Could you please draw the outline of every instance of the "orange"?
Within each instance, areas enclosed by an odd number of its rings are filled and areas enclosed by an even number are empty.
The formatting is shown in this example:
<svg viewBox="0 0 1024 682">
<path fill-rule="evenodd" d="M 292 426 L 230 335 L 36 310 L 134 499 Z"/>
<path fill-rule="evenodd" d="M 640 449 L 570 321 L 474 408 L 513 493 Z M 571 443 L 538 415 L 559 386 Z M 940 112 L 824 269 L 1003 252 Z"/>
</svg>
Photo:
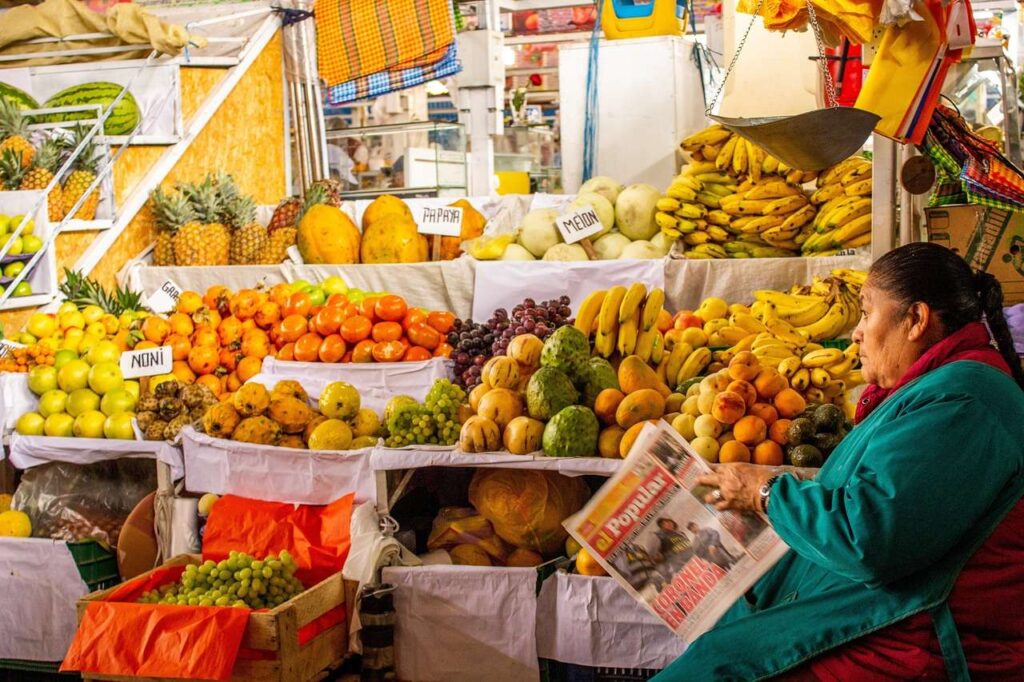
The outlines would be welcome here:
<svg viewBox="0 0 1024 682">
<path fill-rule="evenodd" d="M 406 346 L 399 341 L 387 341 L 374 344 L 372 351 L 373 360 L 377 362 L 396 362 L 402 360 L 406 352 Z M 383 324 L 398 324 L 396 323 L 380 323 Z"/>
<path fill-rule="evenodd" d="M 279 333 L 281 340 L 286 343 L 295 342 L 304 334 L 308 331 L 308 326 L 305 317 L 297 314 L 291 314 L 284 317 L 279 324 Z"/>
<path fill-rule="evenodd" d="M 343 309 L 349 304 L 349 299 L 343 294 L 337 293 L 329 296 L 325 303 L 325 307 L 338 307 Z"/>
<path fill-rule="evenodd" d="M 339 334 L 332 334 L 325 337 L 321 343 L 318 350 L 318 358 L 321 362 L 328 363 L 335 363 L 340 362 L 347 350 L 346 343 Z"/>
<path fill-rule="evenodd" d="M 406 352 L 403 358 L 403 361 L 411 362 L 429 360 L 432 356 L 431 351 L 421 346 L 411 346 Z"/>
<path fill-rule="evenodd" d="M 375 322 L 377 321 L 375 309 L 378 297 L 366 297 L 358 306 L 359 313 L 369 318 Z"/>
<path fill-rule="evenodd" d="M 302 292 L 296 292 L 291 295 L 282 307 L 282 311 L 286 316 L 299 315 L 305 318 L 309 314 L 312 304 L 309 294 Z"/>
<path fill-rule="evenodd" d="M 780 445 L 785 445 L 787 442 L 787 432 L 789 427 L 792 422 L 790 419 L 779 419 L 771 425 L 768 435 L 772 441 Z"/>
<path fill-rule="evenodd" d="M 367 339 L 358 342 L 352 350 L 352 362 L 361 363 L 373 362 L 373 354 L 372 354 L 375 343 L 371 340 Z"/>
<path fill-rule="evenodd" d="M 321 309 L 313 319 L 311 323 L 316 332 L 326 337 L 332 335 L 337 334 L 344 320 L 344 312 L 342 308 L 329 306 Z"/>
<path fill-rule="evenodd" d="M 575 561 L 576 571 L 578 574 L 590 576 L 604 576 L 608 574 L 585 548 L 581 548 L 576 557 Z"/>
<path fill-rule="evenodd" d="M 254 357 L 246 357 L 239 361 L 238 366 L 235 372 L 240 382 L 244 383 L 260 372 L 262 367 L 262 359 Z"/>
<path fill-rule="evenodd" d="M 751 460 L 751 451 L 747 446 L 738 440 L 732 440 L 721 445 L 719 452 L 719 463 L 731 463 L 740 462 L 749 463 Z"/>
<path fill-rule="evenodd" d="M 757 444 L 765 440 L 767 433 L 767 426 L 764 420 L 757 416 L 749 415 L 742 418 L 733 425 L 733 433 L 737 441 L 752 446 Z"/>
<path fill-rule="evenodd" d="M 413 325 L 427 322 L 428 318 L 427 313 L 421 309 L 415 308 L 408 309 L 408 311 L 402 321 L 403 328 L 407 330 Z"/>
<path fill-rule="evenodd" d="M 290 361 L 294 360 L 294 349 L 295 345 L 294 342 L 283 345 L 278 351 L 276 357 L 279 360 Z"/>
<path fill-rule="evenodd" d="M 319 349 L 322 342 L 323 338 L 314 332 L 310 332 L 299 338 L 295 343 L 294 355 L 296 360 L 302 362 L 316 362 L 318 359 Z"/>
<path fill-rule="evenodd" d="M 409 340 L 414 344 L 429 350 L 434 350 L 442 341 L 441 335 L 438 331 L 426 324 L 422 323 L 415 323 L 406 328 L 406 332 Z"/>
<path fill-rule="evenodd" d="M 399 321 L 404 318 L 408 310 L 407 304 L 402 297 L 392 294 L 388 294 L 377 299 L 374 308 L 374 312 L 377 318 L 386 321 Z"/>
<path fill-rule="evenodd" d="M 341 323 L 340 330 L 340 334 L 345 341 L 351 343 L 357 343 L 370 337 L 373 325 L 371 320 L 361 315 L 355 315 L 346 319 Z"/>
<path fill-rule="evenodd" d="M 789 419 L 796 417 L 806 409 L 806 402 L 802 395 L 790 387 L 779 392 L 774 398 L 774 405 L 781 417 Z"/>
<path fill-rule="evenodd" d="M 436 330 L 440 333 L 445 335 L 449 333 L 454 325 L 455 317 L 453 313 L 446 311 L 433 311 L 428 314 L 427 319 L 427 324 Z"/>
<path fill-rule="evenodd" d="M 778 420 L 778 414 L 776 409 L 771 405 L 767 403 L 756 403 L 748 409 L 748 414 L 761 418 L 765 423 L 768 428 Z"/>
<path fill-rule="evenodd" d="M 403 330 L 400 324 L 396 322 L 387 321 L 375 324 L 372 329 L 372 339 L 378 343 L 398 341 L 403 336 Z"/>
<path fill-rule="evenodd" d="M 433 357 L 440 357 L 449 358 L 454 350 L 452 346 L 447 343 L 442 343 L 434 350 Z"/>
<path fill-rule="evenodd" d="M 766 440 L 756 446 L 753 452 L 753 463 L 761 465 L 776 466 L 781 466 L 784 462 L 784 455 L 782 447 L 777 443 L 772 440 Z"/>
</svg>

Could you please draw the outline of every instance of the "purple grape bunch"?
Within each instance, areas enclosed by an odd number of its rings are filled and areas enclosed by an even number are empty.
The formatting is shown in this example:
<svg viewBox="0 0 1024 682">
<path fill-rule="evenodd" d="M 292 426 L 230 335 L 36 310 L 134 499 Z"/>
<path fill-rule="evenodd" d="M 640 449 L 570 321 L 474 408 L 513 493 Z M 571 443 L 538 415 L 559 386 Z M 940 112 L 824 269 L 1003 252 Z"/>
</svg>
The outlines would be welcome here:
<svg viewBox="0 0 1024 682">
<path fill-rule="evenodd" d="M 512 309 L 511 314 L 504 308 L 497 309 L 485 324 L 457 320 L 447 340 L 454 349 L 452 356 L 455 362 L 456 383 L 469 390 L 479 384 L 482 368 L 490 357 L 505 354 L 511 340 L 518 335 L 532 333 L 543 340 L 558 328 L 572 322 L 571 300 L 567 295 L 557 299 L 547 300 L 538 304 L 533 298 L 527 298 Z"/>
</svg>

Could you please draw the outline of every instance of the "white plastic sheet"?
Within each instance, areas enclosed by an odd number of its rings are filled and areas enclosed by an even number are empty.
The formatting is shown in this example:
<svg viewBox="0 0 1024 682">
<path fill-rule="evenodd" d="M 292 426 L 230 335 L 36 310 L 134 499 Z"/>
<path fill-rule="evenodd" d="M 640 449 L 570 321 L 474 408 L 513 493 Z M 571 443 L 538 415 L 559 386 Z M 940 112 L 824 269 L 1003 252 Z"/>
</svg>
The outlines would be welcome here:
<svg viewBox="0 0 1024 682">
<path fill-rule="evenodd" d="M 0 658 L 53 662 L 62 660 L 77 628 L 76 602 L 89 592 L 81 577 L 66 543 L 44 539 L 0 538 L 0 653 Z"/>
<path fill-rule="evenodd" d="M 0 417 L 4 434 L 11 431 L 15 428 L 17 420 L 24 414 L 36 410 L 38 406 L 38 398 L 28 389 L 28 375 L 24 373 L 0 373 Z"/>
<path fill-rule="evenodd" d="M 588 294 L 594 290 L 641 282 L 650 288 L 665 286 L 665 259 L 648 260 L 566 261 L 491 261 L 477 262 L 472 313 L 473 320 L 486 321 L 497 308 L 511 309 L 528 296 L 538 301 L 569 295 L 574 311 Z"/>
<path fill-rule="evenodd" d="M 422 566 L 411 568 L 384 568 L 382 582 L 395 586 L 395 655 L 398 678 L 420 682 L 460 682 L 483 679 L 489 682 L 530 682 L 540 679 L 535 633 L 537 610 L 536 590 L 537 572 L 531 568 L 500 568 L 461 566 Z"/>
<path fill-rule="evenodd" d="M 559 571 L 544 582 L 538 597 L 536 630 L 538 653 L 540 657 L 577 665 L 599 667 L 661 669 L 668 665 L 684 651 L 686 645 L 657 619 L 639 604 L 610 577 L 594 577 L 571 574 Z"/>
<path fill-rule="evenodd" d="M 50 437 L 42 436 L 23 436 L 16 433 L 10 436 L 9 459 L 16 468 L 26 469 L 50 462 L 66 462 L 78 464 L 89 464 L 101 461 L 126 458 L 148 458 L 158 460 L 168 465 L 175 480 L 180 479 L 184 474 L 181 450 L 176 446 L 164 441 L 136 441 L 105 439 Z"/>
<path fill-rule="evenodd" d="M 182 432 L 186 475 L 185 480 L 187 490 L 197 493 L 233 494 L 249 498 L 296 504 L 326 505 L 349 493 L 355 493 L 355 502 L 376 501 L 376 482 L 369 465 L 371 448 L 348 451 L 312 451 L 253 444 L 213 438 L 187 427 Z"/>
<path fill-rule="evenodd" d="M 466 453 L 456 448 L 418 448 L 398 449 L 377 447 L 371 456 L 371 468 L 375 471 L 396 470 L 429 467 L 512 468 L 553 470 L 567 476 L 590 475 L 609 476 L 617 471 L 623 460 L 594 457 L 562 458 L 546 456 L 541 453 L 529 455 L 517 455 L 507 452 L 479 453 Z"/>
</svg>

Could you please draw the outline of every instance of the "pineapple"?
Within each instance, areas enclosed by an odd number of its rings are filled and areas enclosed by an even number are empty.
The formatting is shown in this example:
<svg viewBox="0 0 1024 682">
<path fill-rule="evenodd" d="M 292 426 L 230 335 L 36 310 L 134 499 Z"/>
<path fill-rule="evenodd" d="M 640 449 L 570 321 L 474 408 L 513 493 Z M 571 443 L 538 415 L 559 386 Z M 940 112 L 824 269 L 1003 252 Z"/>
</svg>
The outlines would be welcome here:
<svg viewBox="0 0 1024 682">
<path fill-rule="evenodd" d="M 259 264 L 278 264 L 286 260 L 288 256 L 287 249 L 296 244 L 297 236 L 297 229 L 294 227 L 282 227 L 271 234 L 265 243 L 263 248 L 260 253 L 258 260 Z"/>
<path fill-rule="evenodd" d="M 255 202 L 251 197 L 241 196 L 236 196 L 228 204 L 228 225 L 231 229 L 230 258 L 230 264 L 251 264 L 259 262 L 262 254 L 267 243 L 268 237 L 266 228 L 255 220 L 256 208 Z"/>
<path fill-rule="evenodd" d="M 287 257 L 287 249 L 296 243 L 297 237 L 297 226 L 305 213 L 311 206 L 318 204 L 329 204 L 332 200 L 330 194 L 330 188 L 326 183 L 334 181 L 318 181 L 312 185 L 301 204 L 297 198 L 288 199 L 279 204 L 268 228 L 269 239 L 259 261 L 262 264 L 274 264 L 283 262 Z M 286 208 L 288 212 L 287 217 L 288 225 L 280 224 L 275 228 L 275 222 L 278 218 L 279 212 L 283 214 Z M 283 217 L 281 223 L 286 222 Z"/>
<path fill-rule="evenodd" d="M 338 208 L 342 206 L 342 197 L 343 185 L 337 180 L 329 178 L 315 181 L 310 187 L 307 193 L 307 197 L 313 190 L 323 190 L 323 199 L 317 203 L 323 203 Z"/>
<path fill-rule="evenodd" d="M 27 128 L 27 121 L 18 105 L 13 101 L 0 97 L 0 141 L 0 156 L 5 150 L 10 149 L 20 154 L 21 162 L 24 167 L 30 166 L 36 153 L 35 148 L 28 139 L 30 134 Z"/>
<path fill-rule="evenodd" d="M 209 175 L 201 184 L 180 185 L 179 189 L 188 200 L 195 214 L 195 219 L 188 222 L 179 229 L 173 238 L 173 244 L 176 263 L 180 266 L 211 265 L 225 265 L 229 264 L 230 235 L 226 226 L 220 222 L 222 213 L 222 201 L 217 186 Z"/>
<path fill-rule="evenodd" d="M 26 170 L 22 163 L 22 158 L 16 150 L 12 149 L 4 149 L 0 155 L 0 189 L 9 190 L 18 190 L 25 175 Z"/>
<path fill-rule="evenodd" d="M 95 280 L 75 271 L 64 268 L 64 280 L 59 286 L 62 300 L 74 303 L 79 310 L 91 305 L 98 306 L 106 312 L 118 316 L 126 312 L 137 312 L 143 310 L 142 293 L 117 285 L 112 291 L 108 291 Z"/>
<path fill-rule="evenodd" d="M 71 210 L 96 179 L 100 158 L 93 143 L 89 142 L 82 149 L 79 155 L 72 163 L 72 171 L 65 180 L 63 191 L 63 198 L 64 214 L 68 215 Z M 85 200 L 72 217 L 82 220 L 94 220 L 99 199 L 99 192 L 98 187 L 94 187 Z M 71 148 L 76 149 L 89 131 L 79 124 L 73 132 Z"/>
<path fill-rule="evenodd" d="M 295 228 L 302 212 L 303 203 L 301 199 L 297 197 L 292 197 L 282 200 L 276 207 L 266 231 L 271 235 L 276 231 L 282 228 Z"/>
<path fill-rule="evenodd" d="M 25 174 L 19 186 L 19 190 L 44 190 L 54 178 L 54 174 L 59 168 L 65 147 L 64 143 L 58 138 L 49 138 L 40 147 L 33 161 L 32 165 Z M 65 217 L 63 193 L 60 183 L 56 183 L 48 195 L 48 215 L 51 222 L 59 222 Z"/>
<path fill-rule="evenodd" d="M 176 264 L 174 241 L 175 235 L 181 226 L 194 221 L 195 214 L 188 200 L 179 193 L 167 194 L 158 188 L 151 194 L 151 204 L 156 226 L 158 232 L 155 244 L 153 257 L 154 265 L 161 266 L 170 266 Z"/>
</svg>

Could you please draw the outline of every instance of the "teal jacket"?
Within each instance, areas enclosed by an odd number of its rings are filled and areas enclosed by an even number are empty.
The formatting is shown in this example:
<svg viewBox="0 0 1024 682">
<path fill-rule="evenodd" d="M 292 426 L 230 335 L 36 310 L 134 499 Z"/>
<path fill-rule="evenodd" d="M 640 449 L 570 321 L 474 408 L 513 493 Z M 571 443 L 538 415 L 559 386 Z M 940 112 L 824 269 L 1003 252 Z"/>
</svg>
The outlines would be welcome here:
<svg viewBox="0 0 1024 682">
<path fill-rule="evenodd" d="M 792 549 L 708 632 L 694 642 L 681 657 L 654 679 L 658 682 L 756 680 L 772 677 L 838 646 L 923 611 L 932 612 L 950 680 L 968 680 L 966 662 L 946 600 L 962 567 L 1024 493 L 1024 393 L 1008 375 L 981 363 L 960 360 L 931 371 L 891 395 L 843 440 L 813 482 L 782 476 L 773 486 L 769 515 L 773 528 Z"/>
</svg>

